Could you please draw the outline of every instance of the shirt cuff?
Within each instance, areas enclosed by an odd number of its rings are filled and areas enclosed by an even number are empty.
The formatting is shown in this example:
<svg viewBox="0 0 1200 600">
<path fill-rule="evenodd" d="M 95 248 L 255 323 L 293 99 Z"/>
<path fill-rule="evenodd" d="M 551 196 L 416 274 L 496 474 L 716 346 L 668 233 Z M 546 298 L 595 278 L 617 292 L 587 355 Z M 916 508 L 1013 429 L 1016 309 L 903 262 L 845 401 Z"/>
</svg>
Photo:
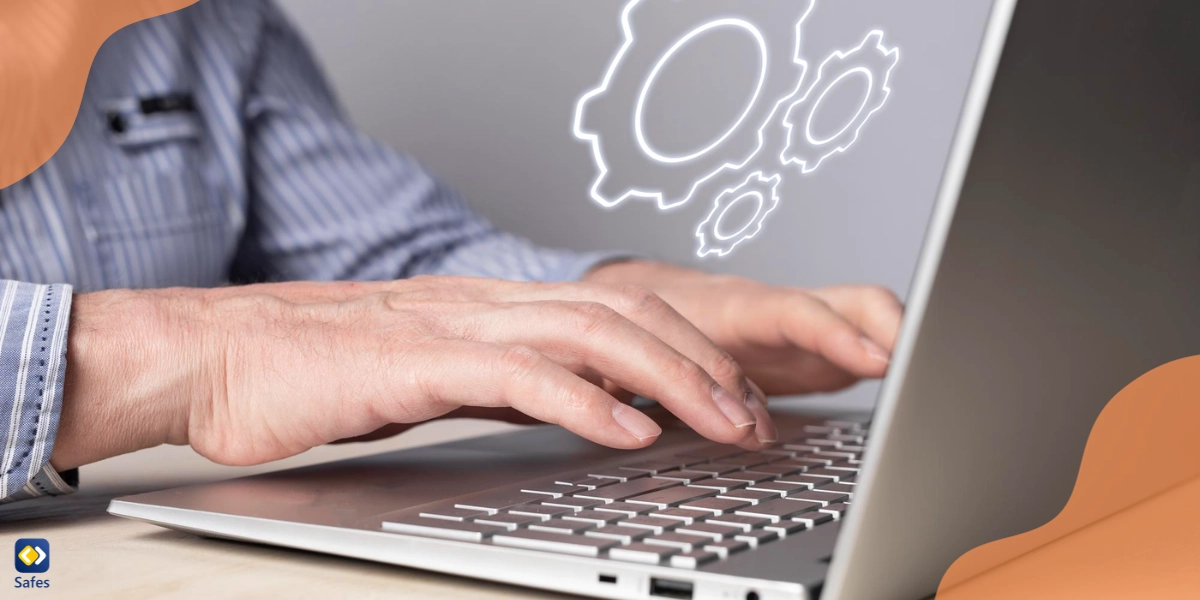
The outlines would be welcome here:
<svg viewBox="0 0 1200 600">
<path fill-rule="evenodd" d="M 69 493 L 74 489 L 49 465 L 61 414 L 72 287 L 64 284 L 45 285 L 0 280 L 0 444 L 4 444 L 0 455 L 0 502 L 50 495 Z"/>
</svg>

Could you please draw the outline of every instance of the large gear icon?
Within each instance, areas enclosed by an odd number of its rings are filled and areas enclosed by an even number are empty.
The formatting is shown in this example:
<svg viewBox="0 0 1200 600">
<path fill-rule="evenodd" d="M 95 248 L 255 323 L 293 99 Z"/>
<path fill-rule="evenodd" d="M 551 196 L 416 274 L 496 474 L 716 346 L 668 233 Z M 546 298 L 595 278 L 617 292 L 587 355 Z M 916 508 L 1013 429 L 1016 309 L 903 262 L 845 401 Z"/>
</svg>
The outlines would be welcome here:
<svg viewBox="0 0 1200 600">
<path fill-rule="evenodd" d="M 759 171 L 750 175 L 748 179 L 739 186 L 726 190 L 715 199 L 713 209 L 706 218 L 698 227 L 696 235 L 699 240 L 698 256 L 703 258 L 711 254 L 725 256 L 732 252 L 737 245 L 752 238 L 760 232 L 767 217 L 778 205 L 780 200 L 779 187 L 783 178 L 779 175 L 767 176 Z M 755 210 L 753 216 L 742 224 L 727 224 L 725 221 L 734 207 L 745 202 L 754 202 Z"/>
<path fill-rule="evenodd" d="M 804 174 L 812 173 L 829 157 L 846 151 L 856 142 L 862 129 L 875 113 L 882 109 L 890 95 L 890 77 L 899 60 L 899 48 L 886 48 L 883 41 L 884 33 L 877 30 L 870 32 L 860 45 L 846 52 L 836 52 L 824 61 L 818 69 L 815 82 L 801 98 L 791 103 L 784 115 L 784 125 L 787 130 L 787 144 L 779 158 L 785 165 L 798 164 Z M 813 122 L 829 92 L 854 77 L 866 82 L 866 92 L 861 103 L 851 119 L 834 134 L 818 135 L 813 132 Z"/>
<path fill-rule="evenodd" d="M 757 0 L 737 3 L 737 18 L 729 17 L 729 0 L 630 0 L 621 15 L 625 41 L 608 68 L 602 83 L 581 98 L 575 110 L 574 136 L 589 143 L 599 171 L 591 188 L 591 198 L 603 206 L 611 208 L 632 197 L 654 200 L 663 211 L 686 203 L 706 181 L 724 169 L 742 170 L 763 148 L 764 130 L 777 121 L 785 102 L 800 92 L 808 66 L 799 53 L 802 27 L 816 0 Z M 662 70 L 680 50 L 698 38 L 718 29 L 736 30 L 754 39 L 761 54 L 756 87 L 740 117 L 720 136 L 707 145 L 684 152 L 665 152 L 646 139 L 642 121 L 646 97 Z M 635 23 L 653 24 L 640 31 Z"/>
</svg>

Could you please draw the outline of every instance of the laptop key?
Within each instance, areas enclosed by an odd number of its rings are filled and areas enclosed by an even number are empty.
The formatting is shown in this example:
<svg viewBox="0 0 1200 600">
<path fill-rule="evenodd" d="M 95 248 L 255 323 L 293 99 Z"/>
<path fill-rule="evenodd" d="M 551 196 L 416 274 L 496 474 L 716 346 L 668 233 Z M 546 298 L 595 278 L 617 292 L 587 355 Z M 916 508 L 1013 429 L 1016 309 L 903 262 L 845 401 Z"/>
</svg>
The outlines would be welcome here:
<svg viewBox="0 0 1200 600">
<path fill-rule="evenodd" d="M 706 511 L 719 515 L 734 511 L 738 509 L 751 505 L 747 501 L 718 498 L 705 498 L 698 500 L 686 503 L 681 507 L 685 508 Z"/>
<path fill-rule="evenodd" d="M 495 545 L 522 548 L 593 557 L 599 556 L 602 551 L 619 545 L 618 540 L 585 536 L 575 536 L 543 531 L 525 530 L 518 530 L 494 535 L 491 542 Z"/>
<path fill-rule="evenodd" d="M 629 562 L 634 562 L 653 565 L 658 565 L 665 559 L 680 552 L 680 548 L 660 545 L 652 545 L 640 542 L 636 542 L 625 546 L 612 548 L 608 554 L 610 559 Z"/>
<path fill-rule="evenodd" d="M 682 525 L 674 531 L 677 533 L 702 536 L 710 538 L 714 541 L 719 541 L 725 538 L 733 537 L 737 534 L 744 533 L 744 529 L 740 527 L 728 525 L 722 525 L 711 523 L 697 523 L 689 525 Z"/>
<path fill-rule="evenodd" d="M 713 489 L 719 492 L 724 492 L 747 487 L 749 482 L 720 478 L 702 480 L 692 484 L 689 487 Z"/>
<path fill-rule="evenodd" d="M 453 507 L 454 506 L 424 509 L 419 513 L 421 517 L 447 520 L 454 521 L 465 521 L 475 517 L 487 516 L 488 512 Z"/>
<path fill-rule="evenodd" d="M 816 438 L 818 439 L 807 439 L 804 443 L 808 445 L 823 449 L 832 449 L 840 447 L 841 442 L 833 440 L 823 439 Z"/>
<path fill-rule="evenodd" d="M 865 431 L 866 425 L 862 423 L 838 420 L 830 420 L 823 423 L 826 426 L 835 428 L 844 433 L 850 431 Z"/>
<path fill-rule="evenodd" d="M 455 507 L 483 511 L 493 514 L 501 510 L 520 504 L 535 502 L 545 499 L 545 495 L 531 494 L 514 490 L 502 490 L 504 491 L 491 492 L 475 495 L 465 500 L 456 502 Z"/>
<path fill-rule="evenodd" d="M 502 527 L 471 522 L 464 522 L 418 517 L 402 517 L 382 522 L 382 527 L 385 531 L 406 534 L 462 541 L 480 542 L 491 535 L 507 531 Z"/>
<path fill-rule="evenodd" d="M 747 516 L 767 518 L 774 522 L 791 517 L 803 512 L 820 508 L 821 504 L 810 502 L 805 502 L 782 498 L 763 502 L 757 505 L 736 510 L 736 514 Z"/>
<path fill-rule="evenodd" d="M 733 514 L 710 517 L 705 522 L 710 524 L 726 526 L 739 528 L 743 531 L 748 531 L 756 527 L 761 527 L 772 523 L 771 519 L 767 518 Z"/>
<path fill-rule="evenodd" d="M 826 425 L 807 425 L 802 428 L 805 432 L 818 435 L 825 435 L 839 432 L 840 430 L 834 426 Z"/>
<path fill-rule="evenodd" d="M 746 468 L 747 473 L 764 473 L 776 476 L 781 476 L 796 473 L 804 469 L 802 467 L 793 465 L 781 464 L 767 464 Z"/>
<path fill-rule="evenodd" d="M 608 479 L 613 479 L 622 482 L 624 482 L 639 478 L 647 477 L 650 473 L 646 472 L 638 472 L 626 470 L 622 470 L 614 467 L 615 468 L 604 468 L 588 471 L 588 476 L 593 478 Z"/>
<path fill-rule="evenodd" d="M 654 508 L 648 505 L 641 505 L 624 502 L 616 502 L 607 504 L 600 504 L 594 507 L 594 510 L 605 512 L 609 512 L 616 513 L 627 516 L 634 516 L 651 512 Z"/>
<path fill-rule="evenodd" d="M 692 550 L 692 551 L 670 557 L 670 563 L 672 567 L 686 569 L 695 569 L 702 565 L 720 559 L 718 554 L 704 550 Z"/>
<path fill-rule="evenodd" d="M 704 463 L 689 466 L 688 471 L 692 472 L 703 473 L 710 477 L 718 477 L 726 473 L 739 471 L 742 470 L 741 466 L 724 464 L 710 463 Z"/>
<path fill-rule="evenodd" d="M 527 504 L 510 507 L 506 512 L 511 514 L 536 517 L 543 520 L 547 520 L 553 517 L 568 513 L 573 512 L 574 508 L 565 507 L 549 506 L 541 504 Z"/>
<path fill-rule="evenodd" d="M 823 436 L 827 439 L 847 444 L 862 445 L 865 440 L 865 436 L 858 434 L 850 434 L 833 433 Z"/>
<path fill-rule="evenodd" d="M 771 480 L 778 475 L 767 473 L 744 471 L 734 472 L 724 474 L 722 478 L 745 482 L 747 485 L 764 481 Z"/>
<path fill-rule="evenodd" d="M 723 498 L 746 501 L 755 504 L 762 501 L 778 498 L 783 494 L 777 492 L 742 490 L 735 490 L 727 493 L 720 494 L 719 497 Z"/>
<path fill-rule="evenodd" d="M 843 477 L 849 477 L 857 474 L 857 469 L 841 469 L 834 467 L 824 467 L 826 468 L 810 469 L 804 474 L 813 477 L 823 477 L 828 478 L 835 482 L 839 481 Z"/>
<path fill-rule="evenodd" d="M 585 477 L 573 482 L 562 480 L 555 481 L 557 483 L 567 485 L 572 485 L 584 488 L 590 490 L 607 485 L 610 485 L 618 481 L 614 479 L 609 479 L 589 477 Z"/>
<path fill-rule="evenodd" d="M 537 517 L 507 513 L 500 513 L 495 515 L 482 517 L 474 519 L 473 522 L 500 527 L 510 530 L 516 529 L 520 526 L 540 522 L 541 518 Z"/>
<path fill-rule="evenodd" d="M 831 492 L 816 491 L 814 490 L 791 495 L 785 501 L 802 501 L 824 505 L 840 502 L 848 498 L 847 494 Z"/>
<path fill-rule="evenodd" d="M 751 484 L 747 489 L 751 491 L 757 491 L 774 492 L 786 496 L 790 494 L 813 489 L 814 483 L 787 482 L 776 480 L 775 481 L 761 482 L 755 484 Z"/>
<path fill-rule="evenodd" d="M 627 517 L 619 513 L 606 512 L 590 509 L 574 513 L 570 513 L 562 515 L 562 520 L 588 522 L 597 525 L 605 525 L 614 523 Z"/>
<path fill-rule="evenodd" d="M 842 483 L 835 483 L 833 484 L 828 484 L 817 488 L 817 491 L 821 491 L 839 493 L 844 493 L 852 498 L 856 486 L 852 484 Z"/>
<path fill-rule="evenodd" d="M 592 522 L 578 521 L 572 521 L 559 518 L 535 523 L 528 526 L 530 530 L 551 532 L 565 534 L 581 534 L 586 530 L 595 528 L 596 524 Z"/>
<path fill-rule="evenodd" d="M 577 486 L 572 486 L 553 483 L 523 487 L 521 491 L 527 493 L 551 496 L 551 497 L 556 498 L 588 490 L 588 488 Z"/>
<path fill-rule="evenodd" d="M 703 549 L 717 554 L 722 558 L 726 558 L 730 555 L 739 552 L 750 549 L 750 544 L 746 541 L 734 539 L 728 539 L 718 542 L 706 544 Z"/>
<path fill-rule="evenodd" d="M 687 470 L 674 470 L 655 474 L 653 478 L 658 479 L 673 480 L 685 484 L 704 479 L 711 478 L 711 474 L 699 471 Z"/>
<path fill-rule="evenodd" d="M 676 508 L 669 508 L 667 509 L 657 509 L 649 513 L 653 517 L 663 518 L 677 520 L 684 524 L 690 525 L 698 520 L 711 516 L 711 513 L 692 509 Z"/>
<path fill-rule="evenodd" d="M 779 534 L 773 531 L 761 530 L 754 530 L 752 531 L 739 534 L 733 539 L 740 541 L 746 542 L 755 548 L 771 541 L 779 539 Z"/>
<path fill-rule="evenodd" d="M 833 516 L 828 513 L 817 511 L 809 511 L 793 516 L 791 520 L 806 524 L 810 528 L 829 522 L 834 520 Z"/>
<path fill-rule="evenodd" d="M 542 504 L 549 506 L 567 508 L 577 512 L 603 504 L 602 500 L 595 500 L 577 497 L 562 497 L 564 498 L 543 499 Z"/>
<path fill-rule="evenodd" d="M 654 534 L 651 530 L 617 525 L 609 525 L 598 529 L 585 531 L 583 535 L 588 536 L 612 539 L 616 540 L 623 544 L 628 544 Z"/>
<path fill-rule="evenodd" d="M 832 515 L 835 520 L 838 520 L 842 518 L 849 507 L 843 503 L 836 503 L 821 508 L 820 511 Z"/>
<path fill-rule="evenodd" d="M 687 552 L 692 550 L 697 546 L 701 547 L 713 541 L 712 537 L 706 536 L 685 534 L 676 532 L 669 532 L 645 538 L 643 542 L 647 544 L 671 546 L 678 548 L 683 552 Z"/>
<path fill-rule="evenodd" d="M 745 451 L 735 446 L 723 445 L 712 445 L 708 446 L 702 446 L 695 449 L 678 453 L 676 457 L 712 460 L 741 453 Z"/>
<path fill-rule="evenodd" d="M 819 486 L 826 485 L 832 482 L 830 478 L 803 474 L 784 476 L 776 479 L 775 482 L 790 484 L 802 484 L 808 486 L 810 489 Z"/>
<path fill-rule="evenodd" d="M 689 461 L 681 460 L 650 460 L 619 467 L 621 470 L 646 472 L 651 474 L 683 468 Z"/>
<path fill-rule="evenodd" d="M 634 504 L 647 504 L 659 508 L 665 508 L 683 503 L 683 502 L 716 495 L 716 490 L 681 486 L 660 490 L 626 499 L 626 502 Z"/>
<path fill-rule="evenodd" d="M 593 499 L 608 502 L 623 500 L 662 489 L 678 486 L 680 482 L 674 481 L 647 478 L 643 478 L 599 488 L 594 490 L 577 493 L 575 497 Z"/>
<path fill-rule="evenodd" d="M 680 525 L 680 521 L 676 520 L 642 515 L 621 521 L 618 524 L 622 526 L 640 528 L 651 530 L 656 534 L 660 534 L 666 531 L 674 528 Z"/>
<path fill-rule="evenodd" d="M 778 534 L 781 537 L 785 537 L 788 535 L 798 533 L 808 529 L 808 525 L 804 522 L 792 520 L 782 520 L 778 522 L 767 525 L 762 529 Z"/>
</svg>

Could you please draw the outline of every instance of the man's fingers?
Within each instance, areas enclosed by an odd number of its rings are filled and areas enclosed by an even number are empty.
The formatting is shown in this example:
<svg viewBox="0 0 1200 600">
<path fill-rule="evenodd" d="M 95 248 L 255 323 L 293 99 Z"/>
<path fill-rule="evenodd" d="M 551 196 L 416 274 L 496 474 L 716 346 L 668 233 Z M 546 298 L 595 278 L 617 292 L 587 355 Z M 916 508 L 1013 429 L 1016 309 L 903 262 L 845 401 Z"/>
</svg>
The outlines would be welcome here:
<svg viewBox="0 0 1200 600">
<path fill-rule="evenodd" d="M 890 353 L 894 348 L 903 316 L 904 306 L 897 296 L 887 288 L 872 286 L 836 286 L 812 291 L 813 295 L 823 300 L 863 331 L 875 342 Z"/>
<path fill-rule="evenodd" d="M 507 296 L 514 301 L 561 300 L 599 303 L 609 307 L 633 323 L 642 328 L 698 365 L 735 398 L 738 406 L 731 406 L 728 395 L 722 394 L 719 403 L 728 408 L 728 413 L 740 416 L 751 391 L 742 368 L 730 355 L 715 344 L 694 325 L 658 296 L 648 290 L 634 286 L 610 286 L 581 284 L 514 287 L 507 292 Z"/>
<path fill-rule="evenodd" d="M 757 316 L 743 321 L 745 340 L 759 340 L 768 345 L 792 345 L 823 357 L 844 370 L 859 377 L 879 377 L 885 373 L 889 362 L 888 353 L 860 329 L 840 315 L 827 302 L 801 291 L 784 290 L 774 292 L 762 300 L 762 305 L 756 309 Z"/>
<path fill-rule="evenodd" d="M 626 390 L 655 399 L 702 435 L 723 443 L 738 443 L 753 433 L 756 416 L 746 404 L 745 399 L 733 396 L 715 381 L 705 369 L 660 339 L 607 306 L 593 302 L 526 302 L 498 305 L 488 311 L 470 311 L 463 316 L 462 330 L 475 336 L 476 340 L 533 347 L 550 359 L 576 373 L 597 374 Z"/>
<path fill-rule="evenodd" d="M 417 402 L 452 407 L 511 407 L 538 420 L 559 425 L 594 442 L 615 448 L 632 449 L 648 446 L 661 434 L 661 428 L 651 419 L 637 410 L 621 403 L 611 396 L 530 347 L 463 341 L 442 341 L 427 345 L 423 352 L 408 354 L 397 368 L 407 373 L 397 375 L 399 389 L 410 388 L 416 371 L 419 379 Z M 402 401 L 382 413 L 387 418 L 399 421 L 408 420 L 408 412 Z"/>
</svg>

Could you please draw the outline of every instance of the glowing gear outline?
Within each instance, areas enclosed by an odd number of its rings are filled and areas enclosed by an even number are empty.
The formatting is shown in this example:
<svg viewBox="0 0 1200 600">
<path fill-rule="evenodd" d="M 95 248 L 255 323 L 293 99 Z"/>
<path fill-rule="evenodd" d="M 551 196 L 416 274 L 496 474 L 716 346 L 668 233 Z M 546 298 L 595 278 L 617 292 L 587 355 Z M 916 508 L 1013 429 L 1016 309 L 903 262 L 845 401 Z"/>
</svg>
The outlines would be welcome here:
<svg viewBox="0 0 1200 600">
<path fill-rule="evenodd" d="M 860 45 L 848 51 L 836 51 L 821 63 L 814 82 L 800 99 L 792 102 L 784 113 L 783 124 L 786 130 L 786 146 L 779 156 L 784 165 L 799 165 L 803 174 L 812 173 L 827 159 L 836 154 L 843 153 L 855 144 L 867 122 L 884 107 L 891 94 L 890 78 L 899 62 L 900 52 L 898 47 L 887 48 L 884 44 L 884 31 L 872 30 Z M 827 93 L 847 77 L 855 74 L 865 74 L 868 79 L 868 91 L 856 115 L 835 134 L 824 139 L 816 139 L 812 133 L 812 121 Z M 798 110 L 805 115 L 802 128 L 795 118 Z M 817 100 L 810 102 L 815 92 Z"/>
<path fill-rule="evenodd" d="M 691 20 L 664 20 L 676 24 L 670 33 L 656 31 L 635 37 L 633 19 L 660 10 L 680 10 L 682 0 L 630 0 L 622 13 L 623 44 L 609 64 L 601 85 L 585 93 L 577 102 L 573 129 L 575 137 L 589 143 L 598 170 L 589 192 L 592 199 L 603 207 L 612 208 L 632 197 L 654 200 L 661 211 L 685 205 L 710 179 L 727 170 L 741 171 L 764 149 L 766 129 L 777 123 L 780 109 L 800 92 L 807 77 L 808 65 L 800 53 L 804 25 L 817 0 L 774 0 L 743 4 L 736 18 L 726 17 L 728 6 L 718 7 Z M 676 52 L 701 33 L 726 24 L 749 30 L 765 51 L 761 61 L 761 75 L 754 97 L 741 117 L 716 143 L 673 162 L 654 158 L 672 158 L 655 151 L 645 140 L 642 127 L 620 127 L 599 133 L 585 123 L 593 112 L 615 110 L 622 115 L 632 115 L 639 124 L 645 99 L 660 69 Z M 608 91 L 631 77 L 638 77 L 634 98 L 617 98 Z M 664 168 L 676 170 L 667 180 L 687 182 L 668 190 L 659 174 Z M 644 63 L 654 65 L 647 76 L 639 71 L 631 75 L 622 67 Z M 795 10 L 796 21 L 778 19 L 781 5 Z M 654 44 L 654 37 L 665 36 L 673 42 Z M 764 23 L 783 30 L 767 29 L 772 34 L 764 34 Z M 775 68 L 781 57 L 790 68 Z M 642 54 L 651 54 L 656 60 L 640 60 Z M 613 157 L 624 163 L 616 165 Z M 764 18 L 753 18 L 761 12 Z"/>
<path fill-rule="evenodd" d="M 778 206 L 780 202 L 779 188 L 782 182 L 782 176 L 778 174 L 767 176 L 761 171 L 755 171 L 742 184 L 724 191 L 715 199 L 713 208 L 705 219 L 697 226 L 696 235 L 699 241 L 698 257 L 704 258 L 713 253 L 722 257 L 731 253 L 739 244 L 756 236 L 762 229 L 766 219 Z M 757 197 L 758 205 L 755 213 L 740 230 L 731 234 L 723 234 L 721 228 L 722 220 L 734 206 L 748 197 Z"/>
</svg>

